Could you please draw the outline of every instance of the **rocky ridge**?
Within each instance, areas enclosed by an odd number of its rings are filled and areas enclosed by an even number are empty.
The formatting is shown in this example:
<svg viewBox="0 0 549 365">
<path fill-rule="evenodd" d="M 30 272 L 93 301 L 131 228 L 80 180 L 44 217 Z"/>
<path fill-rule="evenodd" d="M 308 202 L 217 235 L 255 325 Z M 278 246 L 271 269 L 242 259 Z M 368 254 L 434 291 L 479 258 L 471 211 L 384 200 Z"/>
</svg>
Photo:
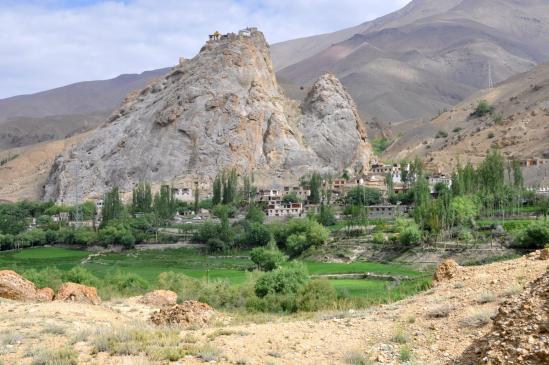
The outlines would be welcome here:
<svg viewBox="0 0 549 365">
<path fill-rule="evenodd" d="M 164 77 L 154 82 L 139 92 L 130 94 L 119 109 L 89 138 L 57 158 L 45 188 L 44 200 L 64 201 L 74 190 L 74 171 L 78 168 L 80 176 L 79 187 L 86 197 L 99 196 L 112 186 L 118 186 L 123 190 L 128 190 L 139 181 L 164 181 L 183 176 L 190 180 L 210 180 L 223 168 L 234 167 L 244 174 L 253 170 L 272 178 L 296 177 L 313 170 L 340 171 L 343 167 L 360 171 L 368 164 L 371 154 L 364 127 L 354 103 L 339 81 L 333 75 L 323 75 L 313 86 L 308 98 L 301 106 L 284 95 L 276 80 L 267 44 L 261 32 L 252 30 L 250 36 L 230 35 L 219 40 L 209 40 L 194 59 L 182 61 Z"/>
</svg>

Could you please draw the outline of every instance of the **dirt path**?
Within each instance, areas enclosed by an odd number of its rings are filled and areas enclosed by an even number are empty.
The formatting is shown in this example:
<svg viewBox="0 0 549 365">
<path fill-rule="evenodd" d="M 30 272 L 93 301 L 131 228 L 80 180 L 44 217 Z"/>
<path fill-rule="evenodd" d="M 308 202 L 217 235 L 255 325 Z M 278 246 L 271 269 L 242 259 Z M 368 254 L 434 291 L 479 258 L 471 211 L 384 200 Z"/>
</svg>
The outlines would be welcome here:
<svg viewBox="0 0 549 365">
<path fill-rule="evenodd" d="M 201 244 L 186 242 L 179 242 L 175 243 L 165 244 L 160 243 L 156 244 L 139 244 L 135 245 L 135 249 L 140 250 L 163 250 L 167 249 L 188 248 L 205 248 L 206 246 L 205 244 Z"/>
</svg>

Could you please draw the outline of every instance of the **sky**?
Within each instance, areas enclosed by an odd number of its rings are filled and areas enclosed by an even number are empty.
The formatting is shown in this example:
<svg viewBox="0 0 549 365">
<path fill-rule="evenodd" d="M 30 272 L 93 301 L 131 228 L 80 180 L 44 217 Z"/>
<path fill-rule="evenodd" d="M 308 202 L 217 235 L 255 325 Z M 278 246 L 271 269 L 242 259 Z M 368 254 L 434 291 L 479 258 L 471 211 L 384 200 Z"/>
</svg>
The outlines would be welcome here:
<svg viewBox="0 0 549 365">
<path fill-rule="evenodd" d="M 270 43 L 335 31 L 371 20 L 401 8 L 411 0 L 165 0 L 127 0 L 123 1 L 81 0 L 0 0 L 0 98 L 37 92 L 80 81 L 106 79 L 125 73 L 138 73 L 148 70 L 176 65 L 180 56 L 191 58 L 197 53 L 209 34 L 216 30 L 224 33 L 238 30 L 250 26 L 256 26 L 263 32 Z"/>
</svg>

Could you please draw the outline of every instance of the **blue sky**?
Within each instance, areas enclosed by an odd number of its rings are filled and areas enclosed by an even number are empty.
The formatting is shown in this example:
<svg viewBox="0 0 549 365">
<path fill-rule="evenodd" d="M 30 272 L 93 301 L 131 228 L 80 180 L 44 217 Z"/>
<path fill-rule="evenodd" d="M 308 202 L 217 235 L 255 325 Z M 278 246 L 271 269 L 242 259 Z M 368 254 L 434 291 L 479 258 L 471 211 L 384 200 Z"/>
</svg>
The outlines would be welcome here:
<svg viewBox="0 0 549 365">
<path fill-rule="evenodd" d="M 264 32 L 269 42 L 273 43 L 296 38 L 334 31 L 359 24 L 397 10 L 410 0 L 210 0 L 136 0 L 116 1 L 82 0 L 0 0 L 0 98 L 40 91 L 80 81 L 111 78 L 123 73 L 131 73 L 174 65 L 180 56 L 189 58 L 195 56 L 208 34 L 217 29 L 223 32 L 234 31 L 247 26 L 257 26 Z"/>
</svg>

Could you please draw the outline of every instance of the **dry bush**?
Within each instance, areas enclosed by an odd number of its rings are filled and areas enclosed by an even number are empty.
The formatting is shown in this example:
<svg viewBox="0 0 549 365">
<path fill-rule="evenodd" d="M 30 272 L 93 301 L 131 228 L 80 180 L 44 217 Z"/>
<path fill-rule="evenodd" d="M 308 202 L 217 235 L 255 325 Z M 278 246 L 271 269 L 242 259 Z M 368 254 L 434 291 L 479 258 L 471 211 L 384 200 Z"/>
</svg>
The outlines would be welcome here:
<svg viewBox="0 0 549 365">
<path fill-rule="evenodd" d="M 448 317 L 448 316 L 453 309 L 450 305 L 444 304 L 432 308 L 428 310 L 428 317 L 433 318 L 444 318 Z"/>
<path fill-rule="evenodd" d="M 486 309 L 476 309 L 471 311 L 469 315 L 460 321 L 461 325 L 465 327 L 481 327 L 489 323 L 494 312 Z"/>
<path fill-rule="evenodd" d="M 56 349 L 39 349 L 34 353 L 31 365 L 77 365 L 78 354 L 73 348 L 69 347 L 63 347 Z"/>
<path fill-rule="evenodd" d="M 374 363 L 362 353 L 358 351 L 351 351 L 353 352 L 348 352 L 345 356 L 345 361 L 347 364 L 354 365 L 369 365 Z"/>
<path fill-rule="evenodd" d="M 476 302 L 479 304 L 484 304 L 496 301 L 497 297 L 494 293 L 486 291 L 484 292 L 483 292 L 477 297 Z"/>
</svg>

